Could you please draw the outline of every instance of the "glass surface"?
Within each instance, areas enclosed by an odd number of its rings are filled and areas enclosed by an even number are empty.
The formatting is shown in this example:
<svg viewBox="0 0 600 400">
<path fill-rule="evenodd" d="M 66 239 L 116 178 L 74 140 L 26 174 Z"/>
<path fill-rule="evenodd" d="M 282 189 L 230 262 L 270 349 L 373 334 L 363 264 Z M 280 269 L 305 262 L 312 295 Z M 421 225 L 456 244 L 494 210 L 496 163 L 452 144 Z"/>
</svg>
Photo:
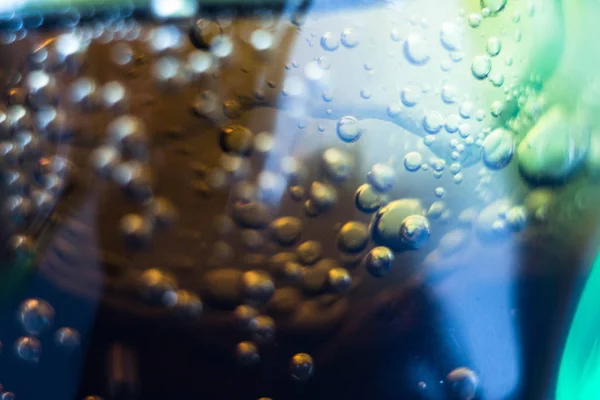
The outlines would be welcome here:
<svg viewBox="0 0 600 400">
<path fill-rule="evenodd" d="M 599 2 L 590 0 L 313 0 L 309 2 L 189 2 L 181 1 L 115 2 L 0 2 L 0 246 L 1 251 L 0 286 L 0 400 L 140 399 L 423 400 L 595 400 L 600 398 L 597 299 L 600 287 L 598 252 L 600 149 Z"/>
</svg>

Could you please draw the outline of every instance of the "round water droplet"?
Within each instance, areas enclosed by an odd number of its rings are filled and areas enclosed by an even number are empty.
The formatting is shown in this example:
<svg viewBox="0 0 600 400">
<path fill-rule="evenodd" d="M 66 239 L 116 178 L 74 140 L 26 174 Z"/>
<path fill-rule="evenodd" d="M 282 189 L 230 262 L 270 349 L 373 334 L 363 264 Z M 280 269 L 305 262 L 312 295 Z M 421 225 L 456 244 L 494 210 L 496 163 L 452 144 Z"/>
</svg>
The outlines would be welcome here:
<svg viewBox="0 0 600 400">
<path fill-rule="evenodd" d="M 253 31 L 249 38 L 249 42 L 252 46 L 252 47 L 258 51 L 264 51 L 270 49 L 274 44 L 274 40 L 273 36 L 269 31 L 262 29 L 258 29 Z"/>
<path fill-rule="evenodd" d="M 505 77 L 504 79 L 504 74 L 500 72 L 496 72 L 489 75 L 489 80 L 492 84 L 493 86 L 497 87 L 501 87 L 504 83 Z"/>
<path fill-rule="evenodd" d="M 486 8 L 489 9 L 490 13 L 494 14 L 499 12 L 504 9 L 507 3 L 507 0 L 480 0 L 480 4 L 482 8 Z"/>
<path fill-rule="evenodd" d="M 373 165 L 371 169 L 367 175 L 367 179 L 372 186 L 379 192 L 384 192 L 388 191 L 392 188 L 396 175 L 394 169 L 390 166 L 386 164 L 378 163 Z"/>
<path fill-rule="evenodd" d="M 293 217 L 280 217 L 271 223 L 270 230 L 273 240 L 282 246 L 288 246 L 297 241 L 301 234 L 302 230 L 302 222 L 299 218 Z"/>
<path fill-rule="evenodd" d="M 358 120 L 354 117 L 350 116 L 346 116 L 339 119 L 337 123 L 337 133 L 339 138 L 343 141 L 347 143 L 352 143 L 357 141 L 361 136 L 363 132 L 360 126 Z"/>
<path fill-rule="evenodd" d="M 502 169 L 511 161 L 515 148 L 513 136 L 511 132 L 500 128 L 496 129 L 485 138 L 482 144 L 483 154 L 483 160 L 488 167 L 492 169 Z"/>
<path fill-rule="evenodd" d="M 338 248 L 342 251 L 350 253 L 357 253 L 363 251 L 368 242 L 369 234 L 367 226 L 360 222 L 352 221 L 343 225 L 338 234 Z"/>
<path fill-rule="evenodd" d="M 444 197 L 446 193 L 444 188 L 440 187 L 439 187 L 435 189 L 435 196 L 439 198 L 443 198 Z"/>
<path fill-rule="evenodd" d="M 357 190 L 355 194 L 355 204 L 357 208 L 361 211 L 365 213 L 371 213 L 375 211 L 381 207 L 385 200 L 380 193 L 373 188 L 370 184 L 362 184 Z"/>
<path fill-rule="evenodd" d="M 350 154 L 336 148 L 329 148 L 323 154 L 323 164 L 325 172 L 330 179 L 335 182 L 342 182 L 346 180 L 351 176 L 354 166 L 354 161 Z"/>
<path fill-rule="evenodd" d="M 244 341 L 237 344 L 235 351 L 235 355 L 237 360 L 241 365 L 248 366 L 258 364 L 260 361 L 260 356 L 258 351 L 258 347 L 253 343 L 248 341 Z"/>
<path fill-rule="evenodd" d="M 383 246 L 379 246 L 372 249 L 366 256 L 364 260 L 364 263 L 367 270 L 371 275 L 377 277 L 381 277 L 387 274 L 391 270 L 393 263 L 394 257 L 393 252 L 388 248 Z"/>
<path fill-rule="evenodd" d="M 253 340 L 259 343 L 267 343 L 272 342 L 275 336 L 276 328 L 275 321 L 271 317 L 264 315 L 259 315 L 251 320 L 249 324 L 249 329 L 252 334 Z"/>
<path fill-rule="evenodd" d="M 489 38 L 486 45 L 486 49 L 488 54 L 493 57 L 497 56 L 500 53 L 502 46 L 501 42 L 499 38 L 495 36 Z"/>
<path fill-rule="evenodd" d="M 497 118 L 501 116 L 504 111 L 505 106 L 504 102 L 503 102 L 499 100 L 494 100 L 490 106 L 490 113 L 493 117 Z"/>
<path fill-rule="evenodd" d="M 353 48 L 357 46 L 359 42 L 358 34 L 352 29 L 350 28 L 344 30 L 341 35 L 341 44 L 348 48 Z"/>
<path fill-rule="evenodd" d="M 474 77 L 479 80 L 483 80 L 488 76 L 491 71 L 492 66 L 490 58 L 487 56 L 476 56 L 473 60 L 471 66 L 471 70 Z"/>
<path fill-rule="evenodd" d="M 345 292 L 349 290 L 352 284 L 352 278 L 349 272 L 344 268 L 333 268 L 328 272 L 327 279 L 328 285 L 331 290 L 337 293 L 341 293 Z"/>
<path fill-rule="evenodd" d="M 446 382 L 450 385 L 450 389 L 454 397 L 461 400 L 474 400 L 477 394 L 479 387 L 479 379 L 475 373 L 475 372 L 467 368 L 457 368 L 450 372 L 446 378 Z"/>
<path fill-rule="evenodd" d="M 322 212 L 326 211 L 330 209 L 334 206 L 337 201 L 337 192 L 333 186 L 329 184 L 320 182 L 313 182 L 310 187 L 309 192 L 309 197 L 312 204 L 316 209 L 317 212 Z"/>
<path fill-rule="evenodd" d="M 264 303 L 272 296 L 275 290 L 275 286 L 271 277 L 266 271 L 258 270 L 252 270 L 244 273 L 242 279 L 243 290 L 246 298 L 254 303 Z"/>
<path fill-rule="evenodd" d="M 322 255 L 322 247 L 320 243 L 313 240 L 302 242 L 296 249 L 296 254 L 300 262 L 305 265 L 312 265 L 320 259 Z"/>
<path fill-rule="evenodd" d="M 421 153 L 415 151 L 411 152 L 410 152 L 405 156 L 404 161 L 404 165 L 407 170 L 413 172 L 418 170 L 421 166 L 423 159 Z"/>
<path fill-rule="evenodd" d="M 408 216 L 420 215 L 424 212 L 420 200 L 414 199 L 403 199 L 391 202 L 377 212 L 373 218 L 371 225 L 371 233 L 373 241 L 377 244 L 388 247 L 394 251 L 407 250 L 407 245 L 402 239 L 401 231 L 403 226 L 403 222 Z"/>
<path fill-rule="evenodd" d="M 445 104 L 452 104 L 456 102 L 457 95 L 457 91 L 456 87 L 450 84 L 445 84 L 442 86 L 441 97 Z"/>
<path fill-rule="evenodd" d="M 462 38 L 461 39 L 461 34 L 456 25 L 452 23 L 443 23 L 440 33 L 440 39 L 441 43 L 447 50 L 452 51 L 458 50 L 460 46 Z"/>
<path fill-rule="evenodd" d="M 423 38 L 419 35 L 415 34 L 410 34 L 404 43 L 403 51 L 404 49 L 404 54 L 407 60 L 414 65 L 418 65 L 419 66 L 424 65 L 430 60 L 429 52 L 427 44 Z"/>
<path fill-rule="evenodd" d="M 253 143 L 253 134 L 249 129 L 241 125 L 229 125 L 222 129 L 219 138 L 220 145 L 223 151 L 243 155 L 247 155 L 251 151 Z"/>
<path fill-rule="evenodd" d="M 331 32 L 327 32 L 321 37 L 320 42 L 321 46 L 324 50 L 329 51 L 334 51 L 338 49 L 339 45 L 339 41 Z"/>
<path fill-rule="evenodd" d="M 144 300 L 150 304 L 164 306 L 173 304 L 174 293 L 177 288 L 177 284 L 174 277 L 156 268 L 153 268 L 146 270 L 140 275 L 139 282 L 140 291 Z"/>
<path fill-rule="evenodd" d="M 41 344 L 39 340 L 34 337 L 20 337 L 15 344 L 15 351 L 18 357 L 24 361 L 32 363 L 36 363 L 39 361 L 41 354 Z"/>
<path fill-rule="evenodd" d="M 418 89 L 414 87 L 406 87 L 402 89 L 400 97 L 403 104 L 407 107 L 412 107 L 416 105 L 420 97 L 420 94 Z"/>
<path fill-rule="evenodd" d="M 473 13 L 468 16 L 468 23 L 470 27 L 475 28 L 479 27 L 482 21 L 482 17 L 481 14 Z"/>
<path fill-rule="evenodd" d="M 291 359 L 289 369 L 290 367 L 290 374 L 293 379 L 297 381 L 306 381 L 313 375 L 314 371 L 314 365 L 312 357 L 308 354 L 304 353 L 299 353 L 294 355 Z"/>
<path fill-rule="evenodd" d="M 25 332 L 31 335 L 38 335 L 51 328 L 54 322 L 55 312 L 52 306 L 47 302 L 41 299 L 30 298 L 22 302 L 19 308 L 18 313 L 19 319 Z"/>
<path fill-rule="evenodd" d="M 152 223 L 149 219 L 137 214 L 127 214 L 121 219 L 120 223 L 121 233 L 128 244 L 134 247 L 145 247 L 150 243 L 153 231 Z"/>
<path fill-rule="evenodd" d="M 233 51 L 234 45 L 232 41 L 228 36 L 224 35 L 218 35 L 211 41 L 210 48 L 211 53 L 216 57 L 222 59 L 228 57 Z"/>
<path fill-rule="evenodd" d="M 423 127 L 425 131 L 431 134 L 438 133 L 441 129 L 444 123 L 443 117 L 439 112 L 435 111 L 430 111 L 425 114 L 423 121 Z"/>
<path fill-rule="evenodd" d="M 430 227 L 428 219 L 421 215 L 411 215 L 402 221 L 400 232 L 400 238 L 403 243 L 415 249 L 422 247 L 428 240 L 430 235 Z"/>
<path fill-rule="evenodd" d="M 81 339 L 80 335 L 78 331 L 72 328 L 68 327 L 65 327 L 58 329 L 55 335 L 55 340 L 57 345 L 67 350 L 71 351 L 79 347 Z"/>
</svg>

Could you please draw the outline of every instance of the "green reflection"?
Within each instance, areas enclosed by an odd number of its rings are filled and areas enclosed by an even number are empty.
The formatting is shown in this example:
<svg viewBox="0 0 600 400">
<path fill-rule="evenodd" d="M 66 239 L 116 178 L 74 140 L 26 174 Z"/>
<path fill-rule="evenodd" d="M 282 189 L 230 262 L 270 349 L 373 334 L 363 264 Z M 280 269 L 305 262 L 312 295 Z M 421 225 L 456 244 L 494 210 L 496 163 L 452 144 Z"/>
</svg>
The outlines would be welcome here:
<svg viewBox="0 0 600 400">
<path fill-rule="evenodd" d="M 600 292 L 600 253 L 596 259 L 580 300 L 569 334 L 560 367 L 556 395 L 556 400 L 595 400 L 600 399 L 600 320 L 599 316 Z"/>
</svg>

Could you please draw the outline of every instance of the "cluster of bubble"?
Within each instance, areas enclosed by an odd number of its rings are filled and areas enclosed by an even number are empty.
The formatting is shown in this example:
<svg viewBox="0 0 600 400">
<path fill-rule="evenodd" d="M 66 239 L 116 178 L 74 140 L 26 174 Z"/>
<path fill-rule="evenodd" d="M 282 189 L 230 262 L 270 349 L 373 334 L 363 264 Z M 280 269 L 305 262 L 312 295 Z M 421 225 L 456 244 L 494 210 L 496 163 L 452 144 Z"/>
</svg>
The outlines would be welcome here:
<svg viewBox="0 0 600 400">
<path fill-rule="evenodd" d="M 19 359 L 29 363 L 37 363 L 40 359 L 42 351 L 41 343 L 39 338 L 45 333 L 53 328 L 55 316 L 55 310 L 47 301 L 37 298 L 30 298 L 23 301 L 20 305 L 18 311 L 18 319 L 26 335 L 18 338 L 15 343 L 15 352 Z M 54 340 L 55 344 L 67 352 L 71 352 L 77 349 L 80 345 L 81 339 L 78 331 L 70 327 L 62 327 L 55 331 Z"/>
</svg>

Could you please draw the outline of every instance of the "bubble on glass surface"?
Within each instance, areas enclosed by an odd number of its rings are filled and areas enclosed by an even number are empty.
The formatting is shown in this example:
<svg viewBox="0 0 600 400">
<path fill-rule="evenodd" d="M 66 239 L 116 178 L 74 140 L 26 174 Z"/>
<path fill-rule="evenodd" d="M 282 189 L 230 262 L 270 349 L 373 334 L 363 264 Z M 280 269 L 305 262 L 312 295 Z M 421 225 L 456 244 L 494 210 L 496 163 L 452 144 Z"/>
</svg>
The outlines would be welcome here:
<svg viewBox="0 0 600 400">
<path fill-rule="evenodd" d="M 310 240 L 302 243 L 296 247 L 296 254 L 300 262 L 304 265 L 312 265 L 316 263 L 322 256 L 322 247 L 320 242 L 314 240 Z"/>
<path fill-rule="evenodd" d="M 391 40 L 395 42 L 399 42 L 402 38 L 402 37 L 399 31 L 395 29 L 392 29 L 390 32 L 390 36 Z"/>
<path fill-rule="evenodd" d="M 29 199 L 19 195 L 13 195 L 5 199 L 3 206 L 5 211 L 8 216 L 7 220 L 14 224 L 14 228 L 23 228 L 24 226 L 31 216 L 32 210 L 33 208 L 30 200 Z"/>
<path fill-rule="evenodd" d="M 80 105 L 84 107 L 90 108 L 95 106 L 98 102 L 97 97 L 96 86 L 96 82 L 92 78 L 86 77 L 82 77 L 77 79 L 70 85 L 68 93 L 69 99 L 72 103 Z"/>
<path fill-rule="evenodd" d="M 270 214 L 267 206 L 263 203 L 259 201 L 252 201 L 248 202 L 242 201 L 238 201 L 234 203 L 232 213 L 233 220 L 240 226 L 246 228 L 261 229 L 267 226 L 270 221 Z"/>
<path fill-rule="evenodd" d="M 168 85 L 174 85 L 183 83 L 184 79 L 183 69 L 180 60 L 173 56 L 164 56 L 157 59 L 153 64 L 151 68 L 153 76 L 159 84 Z"/>
<path fill-rule="evenodd" d="M 270 225 L 271 236 L 276 243 L 282 246 L 288 246 L 296 242 L 299 238 L 302 232 L 303 226 L 302 222 L 299 218 L 288 216 L 284 217 L 281 217 L 273 221 Z"/>
<path fill-rule="evenodd" d="M 433 202 L 428 210 L 427 214 L 429 218 L 434 219 L 439 219 L 442 215 L 447 209 L 445 202 L 441 201 L 436 201 L 434 202 Z"/>
<path fill-rule="evenodd" d="M 38 335 L 51 328 L 54 322 L 55 314 L 54 308 L 49 303 L 44 300 L 35 298 L 24 300 L 21 304 L 18 311 L 18 318 L 25 332 L 31 335 Z"/>
<path fill-rule="evenodd" d="M 15 345 L 15 351 L 17 356 L 22 360 L 31 363 L 36 363 L 40 360 L 42 348 L 40 342 L 37 338 L 33 337 L 21 337 L 16 340 Z"/>
<path fill-rule="evenodd" d="M 436 111 L 429 111 L 425 113 L 423 120 L 423 127 L 425 131 L 431 134 L 438 133 L 441 129 L 444 123 L 444 119 L 440 113 Z"/>
<path fill-rule="evenodd" d="M 134 56 L 133 51 L 130 46 L 126 43 L 117 43 L 111 47 L 110 53 L 112 61 L 116 64 L 122 66 L 129 64 L 133 59 Z"/>
<path fill-rule="evenodd" d="M 331 93 L 326 91 L 322 93 L 322 97 L 323 101 L 327 102 L 331 102 L 333 99 L 333 97 Z"/>
<path fill-rule="evenodd" d="M 449 256 L 455 254 L 460 250 L 464 248 L 467 243 L 469 236 L 470 231 L 466 229 L 453 229 L 449 231 L 440 239 L 438 247 L 439 252 L 444 256 Z"/>
<path fill-rule="evenodd" d="M 352 222 L 345 223 L 338 232 L 338 237 L 337 241 L 338 247 L 341 251 L 349 253 L 358 253 L 365 249 L 369 238 L 369 231 L 367 226 L 361 222 L 355 221 L 350 221 Z"/>
<path fill-rule="evenodd" d="M 138 214 L 130 213 L 121 218 L 120 225 L 121 233 L 127 244 L 133 247 L 144 247 L 150 244 L 153 232 L 152 225 L 150 220 Z"/>
<path fill-rule="evenodd" d="M 27 101 L 29 105 L 35 109 L 39 109 L 53 105 L 58 101 L 58 87 L 54 77 L 42 71 L 32 71 L 28 76 L 26 80 L 27 94 Z"/>
<path fill-rule="evenodd" d="M 328 210 L 332 208 L 337 202 L 338 197 L 336 189 L 332 185 L 325 183 L 316 181 L 311 184 L 309 191 L 309 198 L 310 200 L 316 208 L 318 212 L 323 212 Z"/>
<path fill-rule="evenodd" d="M 447 375 L 446 380 L 447 384 L 448 384 L 453 396 L 458 399 L 463 400 L 474 400 L 479 390 L 479 379 L 475 373 L 475 372 L 467 368 L 462 367 L 453 370 Z"/>
<path fill-rule="evenodd" d="M 358 120 L 352 116 L 344 116 L 338 120 L 336 129 L 338 136 L 343 142 L 350 143 L 357 142 L 355 141 L 359 140 L 363 132 Z"/>
<path fill-rule="evenodd" d="M 167 50 L 180 48 L 184 42 L 182 33 L 177 26 L 170 25 L 163 25 L 152 29 L 149 34 L 148 40 L 151 51 L 157 53 L 163 52 Z"/>
<path fill-rule="evenodd" d="M 406 250 L 406 245 L 402 239 L 401 231 L 403 228 L 403 222 L 408 216 L 421 215 L 424 211 L 421 202 L 417 199 L 402 199 L 391 202 L 377 212 L 374 216 L 371 222 L 371 235 L 374 243 L 381 246 L 385 246 L 395 251 Z"/>
<path fill-rule="evenodd" d="M 3 392 L 1 396 L 0 395 L 0 400 L 16 400 L 16 395 L 12 392 Z"/>
<path fill-rule="evenodd" d="M 504 215 L 511 206 L 510 201 L 504 198 L 502 198 L 490 204 L 483 209 L 481 211 L 474 220 L 473 225 L 479 239 L 485 242 L 500 240 L 506 238 L 509 232 L 508 225 L 504 219 L 500 217 Z"/>
<path fill-rule="evenodd" d="M 393 264 L 394 256 L 393 252 L 389 248 L 382 246 L 378 246 L 371 249 L 364 259 L 364 263 L 365 267 L 370 274 L 375 277 L 381 277 L 386 275 L 391 269 Z"/>
<path fill-rule="evenodd" d="M 259 353 L 258 348 L 253 342 L 247 341 L 242 341 L 236 345 L 235 354 L 236 359 L 239 364 L 246 366 L 254 365 L 260 363 L 260 357 Z"/>
<path fill-rule="evenodd" d="M 436 197 L 441 198 L 443 198 L 444 197 L 446 193 L 445 189 L 441 187 L 437 187 L 434 191 Z"/>
<path fill-rule="evenodd" d="M 56 331 L 55 336 L 55 341 L 58 346 L 66 350 L 70 351 L 74 350 L 80 346 L 81 340 L 80 335 L 78 331 L 70 327 L 62 327 Z"/>
<path fill-rule="evenodd" d="M 420 94 L 418 89 L 414 87 L 408 87 L 402 88 L 400 96 L 402 102 L 404 106 L 409 107 L 411 107 L 415 106 L 418 102 L 420 98 Z"/>
<path fill-rule="evenodd" d="M 155 226 L 160 227 L 168 227 L 173 225 L 178 219 L 178 213 L 176 208 L 172 202 L 166 198 L 161 196 L 156 196 L 151 199 L 148 208 L 149 214 Z"/>
<path fill-rule="evenodd" d="M 348 48 L 352 48 L 356 47 L 359 43 L 359 39 L 358 34 L 354 29 L 350 28 L 343 30 L 341 36 L 341 42 L 344 47 Z"/>
<path fill-rule="evenodd" d="M 270 275 L 266 271 L 260 270 L 251 270 L 245 272 L 242 277 L 243 292 L 247 300 L 256 303 L 264 303 L 272 296 L 275 290 L 275 285 Z"/>
<path fill-rule="evenodd" d="M 444 84 L 442 87 L 441 93 L 441 97 L 444 103 L 448 104 L 452 104 L 456 102 L 456 100 L 458 92 L 455 86 L 450 84 Z"/>
<path fill-rule="evenodd" d="M 489 56 L 494 57 L 498 55 L 501 52 L 502 46 L 501 40 L 496 36 L 493 36 L 488 39 L 486 46 L 486 49 Z"/>
<path fill-rule="evenodd" d="M 260 51 L 264 51 L 269 49 L 273 47 L 275 41 L 273 35 L 268 30 L 262 29 L 257 29 L 252 32 L 249 39 L 249 42 L 255 50 Z"/>
<path fill-rule="evenodd" d="M 372 166 L 370 170 L 367 174 L 367 180 L 377 191 L 381 192 L 385 192 L 389 191 L 392 187 L 396 177 L 396 174 L 393 168 L 389 165 L 381 163 L 377 163 Z"/>
<path fill-rule="evenodd" d="M 459 49 L 461 45 L 462 37 L 461 33 L 458 28 L 454 23 L 449 23 L 447 22 L 442 24 L 440 35 L 440 40 L 443 47 L 450 51 L 454 51 Z"/>
<path fill-rule="evenodd" d="M 485 164 L 491 169 L 502 169 L 510 162 L 513 156 L 515 147 L 513 136 L 511 132 L 501 128 L 497 128 L 488 135 L 484 140 L 482 144 L 483 158 Z"/>
<path fill-rule="evenodd" d="M 426 64 L 430 59 L 428 46 L 426 42 L 420 35 L 416 34 L 410 34 L 407 38 L 404 43 L 403 49 L 405 57 L 411 64 L 420 66 Z"/>
<path fill-rule="evenodd" d="M 340 267 L 330 269 L 327 275 L 327 279 L 328 287 L 334 292 L 339 293 L 343 293 L 349 290 L 352 284 L 352 278 L 349 272 L 344 268 L 338 268 Z"/>
<path fill-rule="evenodd" d="M 194 50 L 188 54 L 187 58 L 186 69 L 194 78 L 210 71 L 213 65 L 213 58 L 211 53 L 201 50 Z"/>
<path fill-rule="evenodd" d="M 505 108 L 505 104 L 504 102 L 499 100 L 494 100 L 490 106 L 490 113 L 493 117 L 497 118 L 501 116 L 503 113 Z"/>
<path fill-rule="evenodd" d="M 366 100 L 370 98 L 371 96 L 371 91 L 368 89 L 362 89 L 360 92 L 361 99 L 362 98 Z"/>
<path fill-rule="evenodd" d="M 503 73 L 501 72 L 494 72 L 496 73 L 491 73 L 489 76 L 489 81 L 491 82 L 493 86 L 497 87 L 501 87 L 504 83 L 505 78 Z"/>
<path fill-rule="evenodd" d="M 475 13 L 473 13 L 468 16 L 468 23 L 471 28 L 475 28 L 479 27 L 482 21 L 482 17 L 481 14 Z"/>
<path fill-rule="evenodd" d="M 447 116 L 446 121 L 444 127 L 448 133 L 454 133 L 458 131 L 460 123 L 460 117 L 456 114 L 451 114 Z"/>
<path fill-rule="evenodd" d="M 423 246 L 428 241 L 430 234 L 430 227 L 428 219 L 422 215 L 415 214 L 405 218 L 402 222 L 400 229 L 400 239 L 403 243 L 412 248 L 417 249 Z"/>
<path fill-rule="evenodd" d="M 404 158 L 404 165 L 407 171 L 413 172 L 419 170 L 423 161 L 423 158 L 420 152 L 414 151 L 406 154 Z"/>
<path fill-rule="evenodd" d="M 382 206 L 385 201 L 380 192 L 377 191 L 372 185 L 368 184 L 364 184 L 359 187 L 355 193 L 355 204 L 357 208 L 361 211 L 365 213 L 370 213 L 374 212 Z"/>
<path fill-rule="evenodd" d="M 291 358 L 289 368 L 291 377 L 296 381 L 302 382 L 306 381 L 311 378 L 314 372 L 314 363 L 312 358 L 309 354 L 305 353 L 297 353 Z"/>
<path fill-rule="evenodd" d="M 268 343 L 272 342 L 275 336 L 276 330 L 276 325 L 274 319 L 266 315 L 259 315 L 251 320 L 248 327 L 252 335 L 254 341 L 258 343 Z"/>
<path fill-rule="evenodd" d="M 507 212 L 505 217 L 507 225 L 510 230 L 514 232 L 518 232 L 522 231 L 525 227 L 527 223 L 527 209 L 523 206 L 516 206 L 510 208 Z"/>
<path fill-rule="evenodd" d="M 485 79 L 491 71 L 492 66 L 491 59 L 487 56 L 480 55 L 474 57 L 471 65 L 471 70 L 472 74 L 476 79 L 481 80 Z"/>
<path fill-rule="evenodd" d="M 143 271 L 139 278 L 139 289 L 144 300 L 153 305 L 170 306 L 174 305 L 176 299 L 174 295 L 177 288 L 177 282 L 173 276 L 157 268 L 152 268 Z"/>
<path fill-rule="evenodd" d="M 323 167 L 325 172 L 330 179 L 335 182 L 342 182 L 348 179 L 352 174 L 354 167 L 354 161 L 351 155 L 344 151 L 336 148 L 328 148 L 323 154 L 322 161 L 323 159 Z"/>
<path fill-rule="evenodd" d="M 340 44 L 338 37 L 337 39 L 334 34 L 330 32 L 325 32 L 327 33 L 324 33 L 320 40 L 321 47 L 325 50 L 328 51 L 333 51 L 337 50 Z"/>
<path fill-rule="evenodd" d="M 210 45 L 210 51 L 216 58 L 220 59 L 224 59 L 230 56 L 234 50 L 234 46 L 233 42 L 229 36 L 225 35 L 218 35 L 214 37 Z"/>
<path fill-rule="evenodd" d="M 137 159 L 146 159 L 148 152 L 148 141 L 145 126 L 141 119 L 130 115 L 126 115 L 113 120 L 108 126 L 107 130 L 110 142 L 112 145 L 117 147 L 125 156 Z"/>
<path fill-rule="evenodd" d="M 100 102 L 105 108 L 115 110 L 122 110 L 126 107 L 127 103 L 127 91 L 125 87 L 121 82 L 117 81 L 111 81 L 104 84 L 101 88 L 99 92 L 99 98 Z"/>
<path fill-rule="evenodd" d="M 223 151 L 242 155 L 246 155 L 251 151 L 253 142 L 253 134 L 249 129 L 241 125 L 230 125 L 222 128 L 219 138 L 220 145 Z"/>
<path fill-rule="evenodd" d="M 259 315 L 258 311 L 253 307 L 249 305 L 243 305 L 238 306 L 234 309 L 233 314 L 234 321 L 237 327 L 243 330 L 248 330 L 250 323 L 253 319 Z"/>
</svg>

